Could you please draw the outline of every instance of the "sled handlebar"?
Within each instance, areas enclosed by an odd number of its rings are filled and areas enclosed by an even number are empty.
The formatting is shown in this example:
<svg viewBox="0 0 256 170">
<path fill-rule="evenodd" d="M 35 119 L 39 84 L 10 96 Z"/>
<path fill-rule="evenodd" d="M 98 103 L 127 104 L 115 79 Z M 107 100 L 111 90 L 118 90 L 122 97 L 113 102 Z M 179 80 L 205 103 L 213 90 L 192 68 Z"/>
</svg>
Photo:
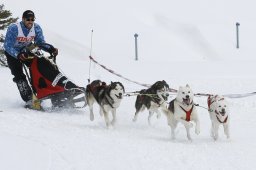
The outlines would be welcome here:
<svg viewBox="0 0 256 170">
<path fill-rule="evenodd" d="M 49 49 L 46 49 L 45 51 L 49 53 L 51 55 L 48 57 L 46 58 L 53 59 L 53 62 L 56 63 L 56 56 L 51 53 L 53 52 L 49 52 L 54 49 L 56 48 L 52 45 L 47 43 L 40 43 L 42 44 L 37 44 L 38 47 L 44 50 L 44 48 L 45 50 L 45 46 L 49 46 Z"/>
<path fill-rule="evenodd" d="M 32 43 L 27 46 L 23 47 L 21 51 L 24 52 L 29 53 L 31 58 L 32 58 L 36 56 L 40 56 L 40 54 L 37 54 L 38 50 L 41 49 L 44 51 L 48 52 L 51 55 L 46 57 L 46 58 L 53 59 L 53 62 L 56 63 L 56 56 L 55 56 L 50 52 L 53 48 L 54 50 L 54 46 L 50 44 L 46 43 L 34 44 L 36 43 Z M 49 48 L 46 47 L 49 46 Z"/>
</svg>

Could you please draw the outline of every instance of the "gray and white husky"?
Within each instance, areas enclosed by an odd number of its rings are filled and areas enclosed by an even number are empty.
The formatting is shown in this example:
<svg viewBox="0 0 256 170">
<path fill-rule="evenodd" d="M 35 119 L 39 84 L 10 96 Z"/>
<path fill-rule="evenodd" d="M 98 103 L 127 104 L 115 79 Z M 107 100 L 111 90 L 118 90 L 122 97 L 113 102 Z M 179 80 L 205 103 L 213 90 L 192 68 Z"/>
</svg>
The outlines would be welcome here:
<svg viewBox="0 0 256 170">
<path fill-rule="evenodd" d="M 105 122 L 107 127 L 111 125 L 115 126 L 116 118 L 116 110 L 120 105 L 122 99 L 125 92 L 124 86 L 119 82 L 111 82 L 111 84 L 107 85 L 106 83 L 99 80 L 96 80 L 91 83 L 87 85 L 86 91 L 86 95 L 87 101 L 90 111 L 90 120 L 92 121 L 94 120 L 93 105 L 95 101 L 99 104 L 100 108 L 100 116 L 104 115 Z M 110 122 L 109 118 L 109 114 L 110 110 L 112 113 L 112 121 Z"/>
<path fill-rule="evenodd" d="M 196 122 L 195 123 L 195 133 L 198 134 L 200 133 L 200 123 L 198 118 L 197 111 L 194 105 L 193 99 L 194 95 L 189 85 L 184 86 L 186 87 L 180 86 L 176 98 L 170 102 L 168 109 L 165 113 L 166 113 L 168 125 L 171 127 L 171 133 L 172 139 L 175 139 L 175 130 L 179 122 L 183 124 L 185 127 L 187 133 L 187 137 L 190 141 L 191 139 L 190 130 L 193 126 L 192 121 Z"/>
<path fill-rule="evenodd" d="M 210 114 L 211 123 L 211 135 L 215 141 L 216 140 L 217 140 L 219 136 L 218 131 L 220 125 L 223 125 L 224 131 L 225 134 L 227 138 L 230 138 L 229 125 L 230 118 L 229 117 L 229 109 L 227 100 L 222 96 L 218 95 L 213 95 L 208 97 L 207 101 L 209 114 Z"/>
<path fill-rule="evenodd" d="M 167 103 L 166 102 L 168 98 L 169 94 L 169 86 L 163 79 L 162 81 L 158 81 L 153 84 L 150 88 L 141 90 L 139 93 L 140 93 L 137 97 L 135 104 L 136 111 L 134 116 L 133 121 L 136 121 L 139 113 L 140 112 L 144 111 L 145 107 L 146 108 L 149 110 L 148 123 L 151 124 L 151 118 L 155 111 L 157 114 L 157 118 L 159 118 L 161 114 L 159 110 L 159 108 L 165 109 L 167 107 Z"/>
</svg>

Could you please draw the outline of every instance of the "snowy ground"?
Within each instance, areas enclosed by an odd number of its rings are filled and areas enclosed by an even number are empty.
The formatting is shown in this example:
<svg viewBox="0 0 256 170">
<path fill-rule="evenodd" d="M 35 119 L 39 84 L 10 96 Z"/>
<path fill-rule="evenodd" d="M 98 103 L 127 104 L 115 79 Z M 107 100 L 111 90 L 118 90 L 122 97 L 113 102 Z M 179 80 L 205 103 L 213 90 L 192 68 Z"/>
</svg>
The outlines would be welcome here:
<svg viewBox="0 0 256 170">
<path fill-rule="evenodd" d="M 56 13 L 56 7 L 61 1 L 54 1 L 52 6 L 47 5 L 47 13 L 44 9 L 50 0 L 37 2 L 28 0 L 23 4 L 13 0 L 3 0 L 7 8 L 12 10 L 19 17 L 26 8 L 34 9 L 37 16 L 37 21 L 44 28 L 47 41 L 59 48 L 60 52 L 57 61 L 63 72 L 76 83 L 81 86 L 86 86 L 89 75 L 90 31 L 94 27 L 93 55 L 98 61 L 126 77 L 139 82 L 151 84 L 159 80 L 166 80 L 172 88 L 178 89 L 179 86 L 189 84 L 195 93 L 232 94 L 252 92 L 256 91 L 255 43 L 256 35 L 255 12 L 253 8 L 254 2 L 249 0 L 243 1 L 202 1 L 198 0 L 194 3 L 159 0 L 158 4 L 141 0 L 134 9 L 134 0 L 123 3 L 113 0 L 103 2 L 75 1 L 71 14 L 65 11 L 69 8 L 70 3 L 62 2 L 60 12 Z M 23 108 L 24 104 L 20 98 L 16 86 L 12 81 L 12 77 L 8 68 L 0 67 L 0 112 L 0 157 L 0 169 L 7 170 L 85 170 L 121 170 L 204 169 L 255 169 L 256 145 L 255 127 L 256 114 L 256 96 L 233 99 L 229 98 L 231 113 L 231 139 L 227 140 L 223 133 L 223 128 L 220 129 L 220 139 L 214 143 L 210 136 L 210 121 L 208 113 L 204 108 L 198 107 L 198 112 L 201 123 L 201 132 L 199 136 L 192 133 L 193 142 L 187 142 L 184 128 L 180 125 L 177 129 L 177 139 L 173 141 L 170 136 L 170 129 L 167 125 L 164 114 L 158 120 L 155 115 L 152 120 L 152 126 L 148 125 L 147 120 L 148 112 L 140 113 L 137 123 L 133 123 L 135 97 L 125 97 L 117 111 L 117 125 L 112 129 L 106 129 L 104 119 L 98 114 L 98 107 L 95 107 L 95 121 L 90 122 L 88 108 L 50 113 L 27 110 Z M 114 81 L 121 81 L 128 92 L 140 90 L 142 87 L 112 75 L 93 63 L 91 69 L 91 80 L 100 79 L 107 82 Z M 235 49 L 235 25 L 237 21 L 241 22 L 241 49 Z M 139 61 L 134 61 L 134 43 L 133 34 L 139 30 Z M 206 97 L 196 97 L 195 102 L 206 108 Z M 78 21 L 80 15 L 85 17 Z M 77 30 L 73 27 L 77 24 Z M 61 19 L 56 23 L 57 18 Z"/>
<path fill-rule="evenodd" d="M 3 112 L 0 112 L 0 151 L 1 169 L 81 169 L 170 169 L 253 169 L 256 153 L 256 139 L 254 133 L 256 102 L 255 103 L 256 96 L 238 99 L 229 99 L 231 110 L 231 140 L 226 140 L 221 127 L 220 139 L 216 143 L 209 136 L 210 122 L 207 111 L 202 108 L 197 108 L 198 110 L 201 122 L 201 134 L 198 136 L 193 133 L 193 142 L 191 143 L 186 140 L 184 127 L 180 126 L 177 131 L 177 140 L 172 141 L 170 137 L 170 128 L 167 126 L 164 114 L 158 121 L 154 116 L 151 128 L 147 123 L 147 112 L 140 113 L 137 123 L 132 122 L 134 111 L 134 107 L 135 97 L 128 97 L 124 99 L 118 111 L 118 122 L 115 128 L 107 130 L 103 118 L 96 114 L 95 122 L 90 122 L 88 108 L 72 111 L 64 111 L 56 113 L 45 113 L 23 109 L 22 107 L 23 103 L 18 97 L 16 87 L 11 81 L 8 69 L 1 68 L 1 72 L 6 76 L 1 76 L 1 81 L 7 83 L 1 84 L 1 97 L 0 101 Z M 201 77 L 185 77 L 188 80 L 172 78 L 166 79 L 175 89 L 178 84 L 188 83 L 198 92 L 209 92 L 224 94 L 224 92 L 235 93 L 250 92 L 255 89 L 256 81 L 254 78 L 225 78 L 216 76 L 212 77 L 203 76 Z M 206 108 L 206 97 L 196 97 L 195 101 Z M 127 91 L 136 90 L 138 87 L 122 80 L 127 87 Z M 142 77 L 133 77 L 140 81 Z M 73 79 L 80 76 L 72 75 Z M 68 69 L 62 69 L 68 72 Z M 99 110 L 96 107 L 95 112 Z"/>
</svg>

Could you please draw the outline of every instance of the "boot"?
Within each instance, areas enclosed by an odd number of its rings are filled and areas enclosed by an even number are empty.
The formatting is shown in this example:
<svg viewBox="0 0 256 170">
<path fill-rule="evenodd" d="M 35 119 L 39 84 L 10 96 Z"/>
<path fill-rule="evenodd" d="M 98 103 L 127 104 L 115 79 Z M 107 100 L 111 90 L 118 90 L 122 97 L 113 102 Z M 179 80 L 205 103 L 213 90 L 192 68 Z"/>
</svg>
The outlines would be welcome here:
<svg viewBox="0 0 256 170">
<path fill-rule="evenodd" d="M 22 80 L 18 80 L 16 83 L 22 99 L 26 102 L 29 102 L 27 101 L 32 100 L 32 91 L 26 79 L 25 80 L 21 79 Z"/>
</svg>

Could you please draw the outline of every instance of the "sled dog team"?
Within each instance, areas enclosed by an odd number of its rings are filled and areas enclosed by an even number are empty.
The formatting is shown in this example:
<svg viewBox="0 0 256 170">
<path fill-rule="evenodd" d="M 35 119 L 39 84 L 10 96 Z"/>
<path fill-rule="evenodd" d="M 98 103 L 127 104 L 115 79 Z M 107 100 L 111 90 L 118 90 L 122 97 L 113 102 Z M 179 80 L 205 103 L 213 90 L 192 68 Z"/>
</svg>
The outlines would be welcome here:
<svg viewBox="0 0 256 170">
<path fill-rule="evenodd" d="M 193 100 L 194 95 L 192 90 L 189 85 L 179 87 L 179 89 L 175 98 L 175 99 L 168 103 L 167 102 L 169 94 L 169 86 L 164 80 L 155 82 L 152 86 L 147 89 L 142 89 L 136 99 L 135 106 L 136 111 L 133 119 L 134 123 L 138 118 L 139 113 L 146 109 L 149 111 L 148 122 L 151 125 L 151 118 L 154 113 L 156 113 L 158 119 L 161 115 L 160 110 L 166 115 L 167 122 L 171 129 L 171 138 L 175 140 L 175 130 L 178 124 L 179 123 L 183 124 L 186 130 L 188 140 L 192 140 L 191 138 L 190 131 L 195 123 L 195 133 L 198 135 L 200 132 L 200 123 L 197 112 L 195 104 Z M 120 105 L 121 101 L 123 98 L 125 91 L 124 86 L 119 82 L 112 82 L 108 86 L 106 83 L 99 80 L 96 80 L 91 83 L 87 85 L 86 92 L 86 99 L 89 107 L 90 113 L 90 120 L 94 121 L 93 105 L 96 101 L 100 107 L 100 116 L 104 115 L 105 122 L 107 127 L 114 126 L 116 121 L 116 110 Z M 215 141 L 218 139 L 218 131 L 220 125 L 223 125 L 225 135 L 229 138 L 230 137 L 229 130 L 229 113 L 228 104 L 226 100 L 223 96 L 217 95 L 208 96 L 207 102 L 208 106 L 208 111 L 210 116 L 211 124 L 211 135 Z M 110 122 L 109 116 L 109 112 L 113 113 L 112 114 L 112 119 Z"/>
</svg>

